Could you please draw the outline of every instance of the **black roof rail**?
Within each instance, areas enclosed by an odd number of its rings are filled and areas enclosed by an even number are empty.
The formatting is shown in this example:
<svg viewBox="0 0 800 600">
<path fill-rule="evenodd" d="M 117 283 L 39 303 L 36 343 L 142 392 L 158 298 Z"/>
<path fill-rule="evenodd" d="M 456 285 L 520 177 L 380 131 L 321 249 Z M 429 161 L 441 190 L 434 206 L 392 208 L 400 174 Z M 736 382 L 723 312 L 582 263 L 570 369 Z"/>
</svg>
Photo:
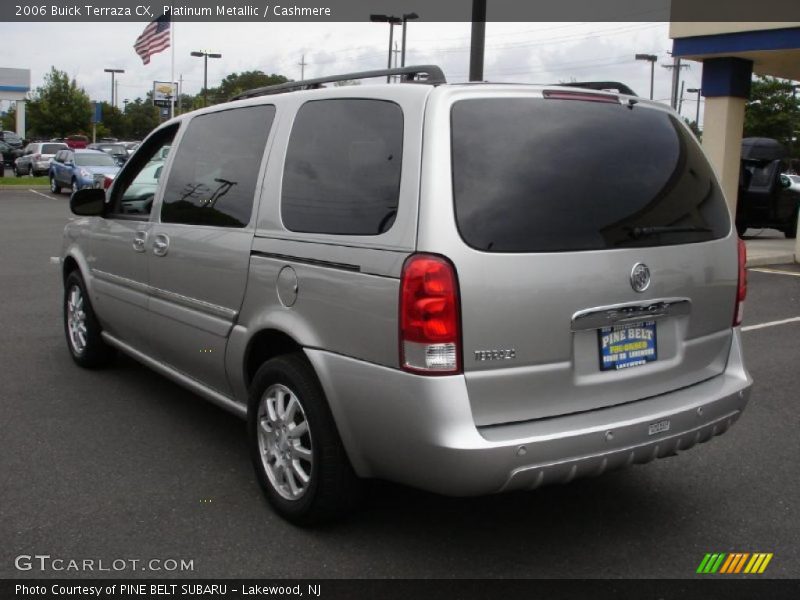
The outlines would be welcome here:
<svg viewBox="0 0 800 600">
<path fill-rule="evenodd" d="M 238 100 L 242 99 L 308 89 L 316 89 L 322 87 L 322 84 L 335 82 L 397 75 L 401 76 L 401 81 L 436 85 L 448 83 L 440 67 L 433 65 L 422 65 L 388 69 L 365 71 L 318 78 L 294 81 L 252 89 L 233 96 L 230 100 Z"/>
<path fill-rule="evenodd" d="M 575 87 L 600 91 L 607 90 L 615 90 L 620 93 L 625 95 L 638 96 L 631 88 L 621 82 L 607 81 L 586 81 L 584 82 L 569 82 L 553 84 L 549 84 L 565 87 Z"/>
</svg>

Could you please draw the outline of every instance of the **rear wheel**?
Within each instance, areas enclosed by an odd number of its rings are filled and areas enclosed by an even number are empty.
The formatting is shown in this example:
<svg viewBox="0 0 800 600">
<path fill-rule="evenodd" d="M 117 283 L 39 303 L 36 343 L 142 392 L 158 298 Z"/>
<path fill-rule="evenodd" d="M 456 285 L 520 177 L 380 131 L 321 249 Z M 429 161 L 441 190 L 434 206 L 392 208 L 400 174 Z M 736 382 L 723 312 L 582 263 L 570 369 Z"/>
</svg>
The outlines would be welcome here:
<svg viewBox="0 0 800 600">
<path fill-rule="evenodd" d="M 349 512 L 356 505 L 361 493 L 361 485 L 348 460 L 323 392 L 314 372 L 304 355 L 299 353 L 268 360 L 258 371 L 251 384 L 248 411 L 248 443 L 257 478 L 269 502 L 282 517 L 297 524 L 306 525 L 331 520 Z"/>
<path fill-rule="evenodd" d="M 79 365 L 86 368 L 96 368 L 107 365 L 115 356 L 114 349 L 106 345 L 101 336 L 101 328 L 94 313 L 82 278 L 77 271 L 72 271 L 67 277 L 65 281 L 63 309 L 64 325 L 68 348 L 74 361 Z"/>
<path fill-rule="evenodd" d="M 60 193 L 61 189 L 61 188 L 57 183 L 53 175 L 50 175 L 50 189 L 52 193 L 56 194 Z"/>
</svg>

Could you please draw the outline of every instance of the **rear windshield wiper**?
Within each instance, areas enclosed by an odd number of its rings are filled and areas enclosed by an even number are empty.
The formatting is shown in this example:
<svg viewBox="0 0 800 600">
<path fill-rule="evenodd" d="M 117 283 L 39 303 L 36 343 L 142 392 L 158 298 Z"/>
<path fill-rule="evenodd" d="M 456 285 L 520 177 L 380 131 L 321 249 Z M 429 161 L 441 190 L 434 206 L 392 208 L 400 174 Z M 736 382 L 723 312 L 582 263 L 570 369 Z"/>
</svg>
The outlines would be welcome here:
<svg viewBox="0 0 800 600">
<path fill-rule="evenodd" d="M 633 238 L 638 238 L 667 233 L 683 233 L 706 232 L 710 232 L 713 230 L 707 227 L 691 226 L 646 226 L 644 227 L 636 227 L 630 228 L 630 233 Z"/>
</svg>

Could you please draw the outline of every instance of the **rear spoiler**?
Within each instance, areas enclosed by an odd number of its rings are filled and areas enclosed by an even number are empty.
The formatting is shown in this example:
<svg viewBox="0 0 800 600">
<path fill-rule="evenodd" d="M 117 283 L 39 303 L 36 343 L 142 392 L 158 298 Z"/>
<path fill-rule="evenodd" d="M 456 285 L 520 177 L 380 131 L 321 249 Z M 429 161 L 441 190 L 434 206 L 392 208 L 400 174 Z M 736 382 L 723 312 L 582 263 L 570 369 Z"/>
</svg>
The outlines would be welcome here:
<svg viewBox="0 0 800 600">
<path fill-rule="evenodd" d="M 615 91 L 621 94 L 633 96 L 638 96 L 631 88 L 621 82 L 607 81 L 587 81 L 585 82 L 570 82 L 551 84 L 563 87 L 574 87 L 602 91 Z"/>
</svg>

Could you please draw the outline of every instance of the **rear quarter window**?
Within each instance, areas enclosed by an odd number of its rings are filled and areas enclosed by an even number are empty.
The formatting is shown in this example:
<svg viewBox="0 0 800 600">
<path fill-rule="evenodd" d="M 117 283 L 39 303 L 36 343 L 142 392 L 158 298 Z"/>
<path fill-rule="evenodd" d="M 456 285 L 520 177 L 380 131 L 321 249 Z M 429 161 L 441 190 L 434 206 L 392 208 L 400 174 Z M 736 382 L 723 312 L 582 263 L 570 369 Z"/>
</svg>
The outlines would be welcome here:
<svg viewBox="0 0 800 600">
<path fill-rule="evenodd" d="M 284 169 L 281 205 L 281 215 L 284 226 L 291 231 L 345 235 L 378 235 L 390 230 L 397 213 L 402 162 L 403 114 L 399 105 L 389 101 L 368 99 L 332 99 L 306 102 L 298 111 L 289 141 Z"/>
<path fill-rule="evenodd" d="M 708 162 L 691 133 L 681 126 L 670 113 L 641 105 L 540 98 L 491 98 L 460 100 L 452 106 L 452 175 L 456 221 L 463 240 L 473 248 L 491 252 L 555 252 L 666 245 L 708 241 L 726 236 L 731 231 L 727 207 Z"/>
</svg>

